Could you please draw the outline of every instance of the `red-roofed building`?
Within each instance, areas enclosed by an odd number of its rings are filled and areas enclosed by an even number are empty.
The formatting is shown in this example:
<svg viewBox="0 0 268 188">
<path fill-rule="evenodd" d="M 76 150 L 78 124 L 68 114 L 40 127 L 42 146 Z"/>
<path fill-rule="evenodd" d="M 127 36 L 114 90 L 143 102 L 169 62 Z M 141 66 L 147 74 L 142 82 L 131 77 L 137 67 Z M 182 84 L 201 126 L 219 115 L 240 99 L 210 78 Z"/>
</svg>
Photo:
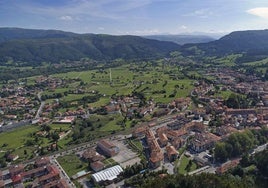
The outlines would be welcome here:
<svg viewBox="0 0 268 188">
<path fill-rule="evenodd" d="M 210 133 L 196 133 L 194 137 L 191 141 L 190 143 L 191 149 L 197 152 L 201 152 L 209 149 L 213 147 L 216 141 L 218 141 L 222 138 Z"/>
<path fill-rule="evenodd" d="M 237 159 L 229 161 L 228 161 L 224 163 L 219 167 L 216 169 L 216 173 L 218 174 L 222 174 L 235 167 L 239 164 L 241 158 Z"/>
<path fill-rule="evenodd" d="M 0 180 L 0 188 L 4 188 L 5 186 L 5 182 L 2 180 Z"/>
<path fill-rule="evenodd" d="M 186 143 L 185 139 L 181 138 L 176 138 L 170 143 L 176 148 L 174 149 L 179 149 L 180 148 Z"/>
<path fill-rule="evenodd" d="M 40 166 L 42 167 L 35 168 L 31 170 L 27 171 L 23 173 L 23 179 L 24 181 L 30 179 L 39 177 L 44 175 L 48 173 L 48 168 L 47 170 L 46 166 Z"/>
<path fill-rule="evenodd" d="M 115 156 L 115 155 L 119 153 L 119 147 L 116 146 L 110 142 L 109 142 L 106 140 L 102 140 L 97 143 L 97 148 L 105 155 L 109 157 Z"/>
<path fill-rule="evenodd" d="M 99 154 L 100 153 L 97 153 L 95 149 L 90 149 L 88 150 L 87 150 L 82 154 L 82 158 L 85 160 L 91 162 L 102 161 L 106 158 L 104 156 Z"/>
<path fill-rule="evenodd" d="M 42 176 L 39 178 L 38 179 L 39 185 L 44 185 L 50 182 L 55 180 L 59 180 L 60 178 L 59 172 L 58 169 L 55 168 L 57 167 L 51 166 L 48 167 L 49 173 L 46 175 Z"/>
<path fill-rule="evenodd" d="M 158 140 L 161 147 L 163 147 L 167 145 L 168 141 L 168 139 L 165 133 L 161 133 L 160 135 L 159 133 L 159 140 Z"/>
<path fill-rule="evenodd" d="M 97 162 L 90 163 L 90 167 L 96 172 L 103 170 L 105 166 L 105 164 L 100 161 L 95 161 Z"/>
<path fill-rule="evenodd" d="M 43 186 L 43 188 L 69 188 L 68 184 L 62 179 L 61 180 L 57 180 L 50 182 Z"/>
<path fill-rule="evenodd" d="M 11 178 L 23 172 L 24 172 L 24 165 L 20 164 L 18 165 L 9 167 L 9 171 Z"/>
<path fill-rule="evenodd" d="M 41 158 L 36 160 L 35 163 L 36 166 L 39 167 L 47 165 L 51 162 L 50 161 L 48 157 L 43 157 Z"/>
<path fill-rule="evenodd" d="M 174 146 L 167 146 L 166 148 L 167 156 L 170 162 L 175 161 L 178 157 L 178 151 L 176 150 Z"/>
<path fill-rule="evenodd" d="M 19 184 L 22 183 L 23 177 L 21 174 L 17 174 L 19 175 L 16 175 L 11 178 L 13 183 L 13 185 Z"/>
</svg>

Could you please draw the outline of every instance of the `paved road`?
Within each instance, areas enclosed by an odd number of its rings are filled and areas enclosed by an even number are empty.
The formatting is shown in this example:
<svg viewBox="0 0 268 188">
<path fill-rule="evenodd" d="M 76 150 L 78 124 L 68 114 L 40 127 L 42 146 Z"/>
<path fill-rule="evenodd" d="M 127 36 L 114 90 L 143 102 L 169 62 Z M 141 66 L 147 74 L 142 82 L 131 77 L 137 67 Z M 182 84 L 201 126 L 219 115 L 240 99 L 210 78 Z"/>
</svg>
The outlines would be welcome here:
<svg viewBox="0 0 268 188">
<path fill-rule="evenodd" d="M 259 146 L 253 150 L 253 153 L 252 151 L 251 155 L 255 155 L 253 154 L 258 153 L 266 149 L 268 145 L 268 143 L 264 144 L 260 146 Z"/>
<path fill-rule="evenodd" d="M 45 106 L 45 102 L 43 101 L 42 101 L 40 106 L 35 117 L 35 119 L 41 118 L 40 117 L 40 115 L 42 111 L 44 106 Z"/>
</svg>

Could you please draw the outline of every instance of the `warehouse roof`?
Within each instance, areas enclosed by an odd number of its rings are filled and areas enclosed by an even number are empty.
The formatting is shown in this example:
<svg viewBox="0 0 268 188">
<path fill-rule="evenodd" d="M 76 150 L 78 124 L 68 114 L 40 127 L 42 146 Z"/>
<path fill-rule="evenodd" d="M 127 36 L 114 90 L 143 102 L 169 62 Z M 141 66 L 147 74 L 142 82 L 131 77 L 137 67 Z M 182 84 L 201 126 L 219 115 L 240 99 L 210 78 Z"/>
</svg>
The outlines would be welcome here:
<svg viewBox="0 0 268 188">
<path fill-rule="evenodd" d="M 92 176 L 96 182 L 98 182 L 108 180 L 113 180 L 113 179 L 117 178 L 118 175 L 122 172 L 123 172 L 123 170 L 121 166 L 117 165 L 112 167 L 111 167 L 96 173 L 92 175 Z"/>
</svg>

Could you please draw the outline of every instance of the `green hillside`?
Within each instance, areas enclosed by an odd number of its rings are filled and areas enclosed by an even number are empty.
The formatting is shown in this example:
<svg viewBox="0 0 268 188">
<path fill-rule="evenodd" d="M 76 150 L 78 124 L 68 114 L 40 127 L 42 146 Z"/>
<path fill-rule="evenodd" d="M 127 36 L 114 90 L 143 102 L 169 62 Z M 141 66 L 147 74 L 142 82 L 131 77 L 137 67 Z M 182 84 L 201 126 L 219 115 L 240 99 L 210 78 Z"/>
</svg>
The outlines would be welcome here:
<svg viewBox="0 0 268 188">
<path fill-rule="evenodd" d="M 3 32 L 4 29 L 0 30 L 0 39 L 3 39 L 0 43 L 0 62 L 7 62 L 8 60 L 37 63 L 45 61 L 46 62 L 58 62 L 64 60 L 79 60 L 82 58 L 88 58 L 96 60 L 111 60 L 119 58 L 128 59 L 142 59 L 163 57 L 169 54 L 172 51 L 177 50 L 181 47 L 175 43 L 146 39 L 136 36 L 116 36 L 106 35 L 84 34 L 80 34 L 68 33 L 60 31 L 39 30 L 35 31 L 31 30 L 17 29 L 13 30 L 9 28 L 8 31 L 13 31 L 8 36 L 7 32 Z"/>
</svg>

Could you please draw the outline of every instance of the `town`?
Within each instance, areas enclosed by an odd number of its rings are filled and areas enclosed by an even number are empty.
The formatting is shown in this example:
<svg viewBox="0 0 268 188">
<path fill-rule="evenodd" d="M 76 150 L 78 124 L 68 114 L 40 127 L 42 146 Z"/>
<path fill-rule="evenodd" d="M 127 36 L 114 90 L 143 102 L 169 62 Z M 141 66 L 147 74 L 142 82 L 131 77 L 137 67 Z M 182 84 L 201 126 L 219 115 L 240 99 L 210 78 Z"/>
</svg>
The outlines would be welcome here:
<svg viewBox="0 0 268 188">
<path fill-rule="evenodd" d="M 89 187 L 100 186 L 117 187 L 131 185 L 138 174 L 154 172 L 160 175 L 181 173 L 190 175 L 202 173 L 211 173 L 222 174 L 238 165 L 244 152 L 252 155 L 266 149 L 267 142 L 268 104 L 268 83 L 255 75 L 248 75 L 241 71 L 228 68 L 211 68 L 204 70 L 196 67 L 194 74 L 184 70 L 188 67 L 182 63 L 174 65 L 170 64 L 166 67 L 161 65 L 163 73 L 158 69 L 147 64 L 143 68 L 144 72 L 148 71 L 152 79 L 148 79 L 137 65 L 131 65 L 127 71 L 131 72 L 133 79 L 123 77 L 125 71 L 116 76 L 112 75 L 117 69 L 100 69 L 87 75 L 92 82 L 81 79 L 84 73 L 74 73 L 73 78 L 58 76 L 39 76 L 29 79 L 24 79 L 3 84 L 0 93 L 0 126 L 1 134 L 7 134 L 31 126 L 31 131 L 23 140 L 24 144 L 16 149 L 9 148 L 10 143 L 4 142 L 1 147 L 1 156 L 0 187 L 71 187 L 80 186 Z M 65 167 L 73 161 L 63 157 L 70 155 L 75 157 L 79 164 L 75 172 Z M 241 138 L 248 139 L 246 143 L 240 142 Z M 240 138 L 235 141 L 229 139 L 236 136 Z M 132 88 L 132 93 L 122 94 Z M 231 145 L 232 149 L 225 148 L 227 144 Z M 174 66 L 182 67 L 175 71 Z M 165 80 L 159 80 L 162 74 Z M 160 89 L 151 89 L 160 85 Z M 110 92 L 103 87 L 110 87 Z M 169 89 L 165 86 L 173 84 Z"/>
</svg>

